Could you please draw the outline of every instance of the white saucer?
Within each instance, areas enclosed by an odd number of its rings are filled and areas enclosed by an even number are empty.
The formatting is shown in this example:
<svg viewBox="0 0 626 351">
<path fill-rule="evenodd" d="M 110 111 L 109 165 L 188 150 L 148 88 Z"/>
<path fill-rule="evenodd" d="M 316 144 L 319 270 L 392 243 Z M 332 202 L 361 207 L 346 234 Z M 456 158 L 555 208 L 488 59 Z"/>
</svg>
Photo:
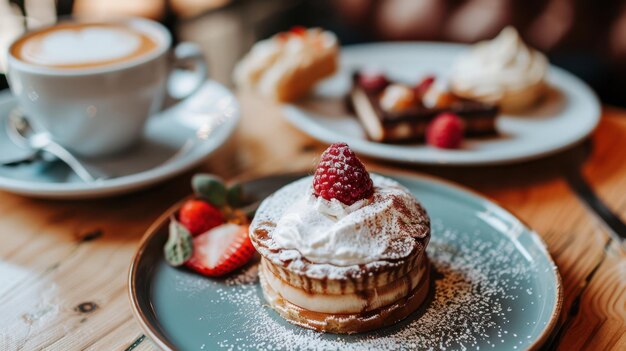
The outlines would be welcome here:
<svg viewBox="0 0 626 351">
<path fill-rule="evenodd" d="M 440 150 L 422 144 L 408 145 L 396 145 L 373 142 L 367 139 L 364 131 L 356 119 L 344 108 L 344 98 L 350 88 L 352 71 L 360 67 L 377 67 L 385 71 L 393 80 L 417 82 L 426 74 L 434 74 L 439 77 L 444 77 L 459 54 L 468 49 L 467 45 L 436 43 L 386 43 L 357 45 L 342 48 L 340 70 L 335 76 L 321 83 L 310 97 L 296 104 L 284 106 L 283 111 L 288 120 L 304 132 L 321 141 L 328 143 L 343 141 L 348 143 L 352 149 L 361 154 L 387 160 L 420 164 L 457 165 L 478 165 L 510 163 L 538 158 L 560 151 L 582 140 L 594 130 L 600 118 L 600 106 L 597 98 L 590 88 L 578 78 L 561 69 L 551 66 L 547 79 L 551 89 L 544 102 L 524 116 L 500 115 L 497 121 L 498 137 L 483 139 L 467 138 L 461 150 Z"/>
<path fill-rule="evenodd" d="M 0 189 L 19 194 L 43 198 L 92 198 L 109 196 L 141 189 L 181 173 L 199 164 L 227 140 L 234 130 L 240 117 L 240 110 L 237 100 L 227 88 L 213 81 L 207 81 L 196 93 L 170 108 L 151 117 L 147 125 L 144 137 L 135 147 L 118 156 L 90 161 L 116 177 L 93 183 L 85 183 L 69 170 L 67 166 L 59 162 L 50 163 L 36 162 L 11 166 L 0 166 Z M 5 125 L 5 120 L 16 103 L 8 91 L 0 94 L 0 127 Z M 11 143 L 3 127 L 0 130 L 0 153 L 21 152 Z"/>
</svg>

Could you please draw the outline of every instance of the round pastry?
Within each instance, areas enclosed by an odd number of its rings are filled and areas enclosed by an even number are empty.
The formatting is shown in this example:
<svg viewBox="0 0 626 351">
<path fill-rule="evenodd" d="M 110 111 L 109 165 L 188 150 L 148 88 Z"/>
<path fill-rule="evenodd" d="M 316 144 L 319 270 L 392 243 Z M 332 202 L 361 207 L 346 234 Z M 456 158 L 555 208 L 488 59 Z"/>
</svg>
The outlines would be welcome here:
<svg viewBox="0 0 626 351">
<path fill-rule="evenodd" d="M 544 95 L 546 86 L 544 81 L 548 67 L 548 61 L 542 53 L 529 47 L 524 43 L 515 29 L 507 26 L 494 40 L 481 42 L 473 46 L 470 52 L 460 57 L 453 67 L 450 82 L 452 91 L 457 95 L 467 98 L 498 105 L 506 112 L 516 112 L 532 106 Z"/>
<path fill-rule="evenodd" d="M 395 181 L 381 176 L 369 175 L 358 159 L 345 144 L 335 144 L 326 151 L 314 177 L 305 177 L 282 188 L 266 199 L 260 206 L 250 227 L 250 234 L 253 244 L 262 257 L 260 272 L 261 285 L 267 302 L 285 319 L 300 326 L 325 332 L 340 333 L 358 333 L 387 326 L 402 320 L 422 305 L 429 292 L 429 266 L 425 251 L 430 237 L 430 220 L 425 210 L 407 189 Z M 347 196 L 341 190 L 361 194 L 355 198 Z M 340 174 L 334 178 L 328 175 Z"/>
</svg>

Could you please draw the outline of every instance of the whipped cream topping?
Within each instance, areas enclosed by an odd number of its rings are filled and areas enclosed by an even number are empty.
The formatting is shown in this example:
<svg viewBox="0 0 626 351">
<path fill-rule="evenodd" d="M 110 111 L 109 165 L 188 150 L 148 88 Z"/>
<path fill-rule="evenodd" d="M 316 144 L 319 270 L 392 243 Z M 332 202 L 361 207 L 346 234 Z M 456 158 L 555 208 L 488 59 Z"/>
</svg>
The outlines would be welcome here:
<svg viewBox="0 0 626 351">
<path fill-rule="evenodd" d="M 374 195 L 369 199 L 360 200 L 349 206 L 333 199 L 329 201 L 314 195 L 310 177 L 305 178 L 279 190 L 257 213 L 268 210 L 269 206 L 278 205 L 278 211 L 283 210 L 276 220 L 276 226 L 270 234 L 279 248 L 297 250 L 302 256 L 314 263 L 326 263 L 338 266 L 347 266 L 370 263 L 375 261 L 402 258 L 408 256 L 415 247 L 417 237 L 423 237 L 429 233 L 429 225 L 428 218 L 411 193 L 397 182 L 384 177 L 373 175 Z"/>
<path fill-rule="evenodd" d="M 484 101 L 497 102 L 506 91 L 523 89 L 541 82 L 546 75 L 548 64 L 546 57 L 538 51 L 528 47 L 522 40 L 516 30 L 511 27 L 505 27 L 497 37 L 490 41 L 484 41 L 474 45 L 470 52 L 460 57 L 453 67 L 452 82 L 454 90 L 468 91 L 475 96 L 484 97 Z"/>
</svg>

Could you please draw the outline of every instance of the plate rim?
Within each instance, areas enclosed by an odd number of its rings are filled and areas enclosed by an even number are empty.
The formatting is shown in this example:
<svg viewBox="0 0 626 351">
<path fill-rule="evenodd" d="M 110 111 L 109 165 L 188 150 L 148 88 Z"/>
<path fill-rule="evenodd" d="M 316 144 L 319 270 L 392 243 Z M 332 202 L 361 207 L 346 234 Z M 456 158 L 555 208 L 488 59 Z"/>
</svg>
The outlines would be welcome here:
<svg viewBox="0 0 626 351">
<path fill-rule="evenodd" d="M 149 241 L 155 236 L 164 221 L 165 221 L 182 206 L 182 203 L 194 195 L 189 195 L 170 206 L 167 210 L 154 220 L 142 236 L 137 249 L 133 255 L 131 263 L 128 269 L 127 286 L 127 291 L 133 316 L 145 333 L 150 337 L 151 341 L 164 350 L 171 351 L 176 350 L 176 347 L 173 345 L 163 336 L 159 332 L 148 320 L 138 301 L 138 296 L 136 284 L 138 273 L 138 267 L 140 261 Z"/>
<path fill-rule="evenodd" d="M 234 133 L 241 119 L 241 106 L 235 94 L 223 84 L 211 79 L 207 79 L 202 86 L 212 85 L 232 97 L 235 110 L 231 117 L 226 119 L 221 128 L 222 132 L 216 135 L 217 139 L 215 145 L 202 154 L 181 163 L 168 163 L 122 177 L 106 180 L 102 183 L 98 184 L 85 185 L 81 183 L 47 183 L 18 180 L 0 176 L 0 190 L 19 195 L 33 198 L 50 199 L 94 199 L 114 196 L 139 190 L 152 186 L 164 180 L 174 177 L 191 169 L 206 159 L 226 143 Z M 15 98 L 9 90 L 0 93 L 0 104 L 16 103 Z"/>
<path fill-rule="evenodd" d="M 431 182 L 450 188 L 500 209 L 523 225 L 526 230 L 548 261 L 555 279 L 555 302 L 550 314 L 550 318 L 536 340 L 529 346 L 528 350 L 537 350 L 548 340 L 551 333 L 555 328 L 560 316 L 563 304 L 564 295 L 562 279 L 558 267 L 549 251 L 546 243 L 540 235 L 521 218 L 497 201 L 470 188 L 446 179 L 419 172 L 415 173 L 401 170 L 375 169 L 373 173 L 387 176 L 405 178 L 414 178 Z M 194 195 L 188 195 L 171 206 L 155 220 L 151 224 L 142 236 L 135 252 L 128 270 L 127 285 L 127 290 L 132 313 L 135 320 L 154 343 L 162 349 L 168 351 L 176 350 L 175 346 L 151 324 L 139 305 L 136 283 L 139 263 L 148 243 L 156 234 L 165 221 L 176 211 L 180 208 L 183 202 Z M 278 176 L 297 175 L 308 176 L 310 172 L 298 172 L 276 173 L 267 175 L 240 179 L 236 182 L 246 182 L 273 178 Z"/>
<path fill-rule="evenodd" d="M 359 142 L 367 143 L 367 145 L 351 145 L 357 153 L 377 159 L 409 164 L 432 165 L 449 167 L 462 166 L 481 166 L 514 164 L 548 157 L 578 144 L 593 133 L 597 128 L 601 119 L 602 113 L 601 103 L 596 93 L 583 80 L 566 70 L 550 64 L 548 74 L 555 74 L 574 81 L 588 96 L 591 103 L 590 108 L 593 112 L 593 121 L 590 117 L 590 126 L 587 131 L 580 133 L 566 143 L 548 150 L 538 151 L 528 154 L 511 157 L 490 159 L 441 160 L 431 159 L 419 159 L 421 157 L 403 158 L 378 150 L 371 150 L 369 143 L 393 146 L 395 144 L 389 144 L 374 142 L 367 139 L 358 138 Z M 299 115 L 306 115 L 295 103 L 280 104 L 283 117 L 293 126 L 314 139 L 326 143 L 338 142 L 336 138 L 327 136 L 328 129 L 308 121 L 303 122 L 304 117 Z M 427 41 L 400 41 L 396 42 L 375 42 L 360 44 L 354 44 L 342 46 L 342 50 L 365 50 L 377 47 L 384 47 L 391 48 L 395 47 L 404 49 L 412 47 L 437 47 L 449 49 L 465 49 L 470 48 L 472 44 L 450 43 Z M 349 138 L 355 140 L 354 136 Z"/>
</svg>

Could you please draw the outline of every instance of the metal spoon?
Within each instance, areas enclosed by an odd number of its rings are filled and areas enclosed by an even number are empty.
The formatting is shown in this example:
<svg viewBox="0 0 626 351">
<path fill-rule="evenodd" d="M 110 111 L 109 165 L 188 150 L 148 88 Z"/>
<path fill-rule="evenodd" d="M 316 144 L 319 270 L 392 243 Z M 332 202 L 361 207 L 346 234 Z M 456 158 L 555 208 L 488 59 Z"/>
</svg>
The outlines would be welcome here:
<svg viewBox="0 0 626 351">
<path fill-rule="evenodd" d="M 44 151 L 55 156 L 69 166 L 79 178 L 86 182 L 96 182 L 102 179 L 93 176 L 83 165 L 80 161 L 67 150 L 52 140 L 49 134 L 46 132 L 35 131 L 27 119 L 19 113 L 13 113 L 7 120 L 7 128 L 8 134 L 13 142 L 20 146 L 32 149 L 38 152 Z"/>
</svg>

